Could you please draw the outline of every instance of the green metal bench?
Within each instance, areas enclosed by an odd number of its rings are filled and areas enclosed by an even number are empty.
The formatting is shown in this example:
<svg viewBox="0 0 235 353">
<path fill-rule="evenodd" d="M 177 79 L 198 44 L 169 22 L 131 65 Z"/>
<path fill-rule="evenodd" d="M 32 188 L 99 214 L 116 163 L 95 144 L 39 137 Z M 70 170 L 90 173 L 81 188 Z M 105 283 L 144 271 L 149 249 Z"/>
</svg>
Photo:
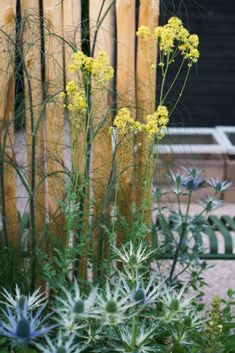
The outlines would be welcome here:
<svg viewBox="0 0 235 353">
<path fill-rule="evenodd" d="M 198 240 L 202 246 L 203 251 L 199 255 L 200 259 L 211 260 L 235 260 L 235 253 L 233 253 L 233 238 L 231 232 L 235 232 L 235 218 L 225 215 L 221 217 L 215 216 L 209 216 L 207 220 L 208 226 L 203 233 L 198 233 Z M 160 230 L 164 237 L 163 244 L 167 245 L 169 240 L 171 236 L 164 225 L 164 219 L 161 219 L 161 217 L 158 217 L 157 222 L 157 228 Z M 223 238 L 224 244 L 224 252 L 219 254 L 218 240 L 219 242 L 216 232 L 221 234 Z M 207 236 L 209 241 L 208 248 L 208 253 L 204 252 L 203 245 L 203 241 L 205 236 Z M 162 259 L 172 259 L 173 256 L 164 255 L 159 257 Z M 234 242 L 235 240 L 235 234 L 234 236 Z"/>
</svg>

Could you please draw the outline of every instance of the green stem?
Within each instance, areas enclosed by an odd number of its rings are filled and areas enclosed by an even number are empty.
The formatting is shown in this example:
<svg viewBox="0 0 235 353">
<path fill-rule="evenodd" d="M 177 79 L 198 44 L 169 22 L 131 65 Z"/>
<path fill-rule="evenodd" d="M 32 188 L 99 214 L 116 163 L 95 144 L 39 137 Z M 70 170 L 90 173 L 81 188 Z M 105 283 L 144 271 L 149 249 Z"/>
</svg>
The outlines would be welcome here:
<svg viewBox="0 0 235 353">
<path fill-rule="evenodd" d="M 90 93 L 91 88 L 90 77 L 86 77 L 84 80 L 85 93 L 87 98 L 88 104 L 87 112 L 86 117 L 86 136 L 85 159 L 85 167 L 83 184 L 81 189 L 80 196 L 79 218 L 78 225 L 78 237 L 80 237 L 80 240 L 77 239 L 77 245 L 82 241 L 83 241 L 82 237 L 84 228 L 84 218 L 85 204 L 88 196 L 88 209 L 90 206 L 89 183 L 90 171 L 91 158 L 92 140 L 92 126 L 91 122 L 92 118 L 92 110 L 91 91 Z M 74 274 L 77 275 L 79 266 L 80 258 L 81 254 L 77 254 L 77 257 L 75 265 L 76 269 Z"/>
<path fill-rule="evenodd" d="M 97 20 L 96 25 L 96 27 L 94 35 L 94 39 L 92 45 L 91 55 L 92 57 L 94 56 L 96 43 L 99 30 L 102 24 L 105 19 L 105 18 L 111 9 L 115 2 L 115 0 L 112 0 L 106 10 L 102 17 L 101 16 L 105 3 L 106 0 L 103 0 L 102 4 L 101 5 Z"/>
<path fill-rule="evenodd" d="M 171 282 L 175 269 L 178 259 L 182 244 L 187 233 L 187 223 L 189 212 L 191 202 L 192 190 L 190 190 L 189 193 L 187 205 L 187 209 L 186 211 L 185 218 L 181 226 L 180 239 L 175 252 L 173 262 L 168 280 Z"/>
<path fill-rule="evenodd" d="M 165 103 L 164 102 L 170 92 L 174 85 L 177 79 L 178 78 L 181 71 L 183 67 L 185 61 L 185 57 L 182 61 L 178 71 L 177 72 L 177 73 L 174 78 L 170 86 L 167 91 L 162 100 L 161 105 Z"/>
<path fill-rule="evenodd" d="M 177 191 L 177 202 L 178 206 L 179 214 L 181 218 L 182 221 L 182 213 L 180 200 L 180 196 Z"/>
<path fill-rule="evenodd" d="M 150 175 L 151 165 L 150 167 L 153 151 L 154 141 L 151 141 L 148 148 L 147 161 L 145 171 L 144 187 L 143 194 L 143 200 L 142 204 L 143 208 L 142 217 L 142 222 L 146 221 L 145 216 L 146 209 L 148 213 L 148 210 L 150 205 L 149 194 L 149 189 L 151 186 L 151 173 Z"/>
<path fill-rule="evenodd" d="M 182 88 L 178 97 L 170 113 L 169 114 L 169 119 L 170 117 L 174 111 L 183 93 L 186 86 L 186 85 L 188 78 L 191 67 L 189 65 L 187 72 Z"/>
<path fill-rule="evenodd" d="M 134 316 L 132 320 L 132 330 L 131 345 L 131 349 L 133 352 L 136 346 L 136 343 L 137 339 L 138 329 L 137 320 L 135 316 Z"/>
<path fill-rule="evenodd" d="M 163 96 L 163 92 L 165 84 L 167 74 L 169 66 L 169 54 L 168 52 L 167 57 L 166 67 L 165 72 L 163 68 L 162 72 L 163 78 L 161 85 L 160 94 L 160 103 L 159 103 L 161 106 L 163 99 L 162 101 Z"/>
</svg>

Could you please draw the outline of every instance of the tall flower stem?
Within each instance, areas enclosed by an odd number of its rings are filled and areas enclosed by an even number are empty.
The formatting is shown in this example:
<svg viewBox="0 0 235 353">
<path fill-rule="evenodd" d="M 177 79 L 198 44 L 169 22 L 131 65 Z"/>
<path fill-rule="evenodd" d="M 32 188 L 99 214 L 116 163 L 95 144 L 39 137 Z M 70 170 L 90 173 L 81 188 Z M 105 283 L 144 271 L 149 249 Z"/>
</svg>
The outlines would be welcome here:
<svg viewBox="0 0 235 353">
<path fill-rule="evenodd" d="M 188 66 L 188 68 L 182 88 L 174 105 L 170 113 L 169 112 L 169 117 L 171 116 L 175 109 L 178 104 L 178 103 L 180 99 L 183 94 L 184 90 L 186 86 L 186 85 L 189 75 L 191 67 L 192 66 Z"/>
<path fill-rule="evenodd" d="M 147 159 L 145 173 L 145 178 L 143 188 L 143 199 L 142 203 L 143 209 L 143 213 L 142 220 L 143 222 L 147 220 L 146 217 L 146 210 L 148 214 L 148 211 L 151 206 L 151 191 L 152 177 L 152 173 L 150 173 L 154 170 L 151 168 L 152 162 L 153 151 L 154 141 L 151 141 L 148 146 Z"/>
<path fill-rule="evenodd" d="M 176 265 L 178 261 L 178 259 L 183 242 L 187 233 L 187 224 L 190 206 L 191 202 L 192 190 L 190 190 L 189 193 L 186 212 L 184 219 L 182 219 L 181 229 L 180 234 L 180 239 L 175 252 L 171 269 L 170 274 L 168 279 L 171 283 L 173 275 L 174 274 Z"/>
<path fill-rule="evenodd" d="M 77 246 L 81 242 L 83 242 L 84 232 L 84 225 L 85 221 L 84 218 L 85 214 L 84 214 L 86 206 L 87 206 L 89 210 L 90 204 L 89 185 L 90 169 L 91 160 L 92 140 L 92 109 L 91 90 L 91 86 L 90 77 L 86 77 L 84 80 L 85 94 L 87 98 L 88 106 L 86 116 L 86 126 L 85 131 L 86 129 L 85 137 L 86 141 L 85 142 L 86 147 L 85 148 L 85 161 L 84 180 L 82 180 L 82 186 L 80 194 L 79 220 L 78 223 L 78 232 L 77 236 L 81 240 L 77 239 Z M 75 273 L 77 276 L 79 266 L 80 264 L 80 260 L 81 254 L 78 253 L 75 265 L 76 268 Z M 88 199 L 88 206 L 85 204 Z M 83 248 L 83 243 L 82 246 Z"/>
</svg>

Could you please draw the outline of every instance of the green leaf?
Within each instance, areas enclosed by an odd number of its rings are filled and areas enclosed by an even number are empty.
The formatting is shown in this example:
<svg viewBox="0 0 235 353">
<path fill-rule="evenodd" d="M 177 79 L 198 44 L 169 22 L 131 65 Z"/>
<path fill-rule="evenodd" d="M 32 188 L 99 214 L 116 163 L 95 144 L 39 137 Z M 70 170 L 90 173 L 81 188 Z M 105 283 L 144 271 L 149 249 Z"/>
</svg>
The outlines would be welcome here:
<svg viewBox="0 0 235 353">
<path fill-rule="evenodd" d="M 33 349 L 29 347 L 25 348 L 26 347 L 22 348 L 19 347 L 16 351 L 16 353 L 36 353 L 38 352 Z"/>
<path fill-rule="evenodd" d="M 179 343 L 175 343 L 172 349 L 172 353 L 186 353 L 186 351 L 184 347 Z"/>
<path fill-rule="evenodd" d="M 226 340 L 225 342 L 226 346 L 233 348 L 235 347 L 235 334 L 231 335 L 227 337 L 226 336 Z"/>
<path fill-rule="evenodd" d="M 226 322 L 228 323 L 223 323 L 223 327 L 229 329 L 235 328 L 235 323 L 233 322 Z"/>
<path fill-rule="evenodd" d="M 232 298 L 235 293 L 235 291 L 232 289 L 228 289 L 227 292 L 227 296 L 230 298 Z"/>
<path fill-rule="evenodd" d="M 0 340 L 0 346 L 1 346 L 7 342 L 8 341 L 7 337 L 1 337 Z"/>
</svg>

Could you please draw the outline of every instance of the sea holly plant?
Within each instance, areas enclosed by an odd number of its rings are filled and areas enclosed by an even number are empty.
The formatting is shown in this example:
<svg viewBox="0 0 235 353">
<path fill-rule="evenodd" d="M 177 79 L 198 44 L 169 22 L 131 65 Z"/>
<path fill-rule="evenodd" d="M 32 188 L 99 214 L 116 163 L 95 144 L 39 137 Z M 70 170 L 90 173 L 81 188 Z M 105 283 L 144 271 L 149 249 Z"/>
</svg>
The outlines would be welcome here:
<svg viewBox="0 0 235 353">
<path fill-rule="evenodd" d="M 113 248 L 113 260 L 117 260 L 123 264 L 122 270 L 118 270 L 114 265 L 113 273 L 103 287 L 90 287 L 85 294 L 81 292 L 75 280 L 71 289 L 63 288 L 61 296 L 57 297 L 53 318 L 59 326 L 57 333 L 54 333 L 53 338 L 47 338 L 46 343 L 36 345 L 41 352 L 57 352 L 56 347 L 63 353 L 67 349 L 72 352 L 77 346 L 77 351 L 90 352 L 168 352 L 168 342 L 171 342 L 172 349 L 179 346 L 189 352 L 189 347 L 193 344 L 192 334 L 203 322 L 202 314 L 192 305 L 196 301 L 195 297 L 185 298 L 185 287 L 179 292 L 175 287 L 168 287 L 164 279 L 156 273 L 148 274 L 149 265 L 152 260 L 152 253 L 142 242 L 136 247 L 131 243 L 120 249 Z"/>
<path fill-rule="evenodd" d="M 162 193 L 158 187 L 154 192 L 155 202 L 158 213 L 158 221 L 159 227 L 158 232 L 163 234 L 167 240 L 167 250 L 168 254 L 173 260 L 170 268 L 168 281 L 172 282 L 177 281 L 182 273 L 186 271 L 192 271 L 191 274 L 197 274 L 197 276 L 192 276 L 192 282 L 188 282 L 188 286 L 193 285 L 195 289 L 197 280 L 202 285 L 200 274 L 206 267 L 206 263 L 200 260 L 199 256 L 202 252 L 202 234 L 209 225 L 206 218 L 210 212 L 223 205 L 223 201 L 219 199 L 220 193 L 228 190 L 232 186 L 231 182 L 215 179 L 207 180 L 202 171 L 195 168 L 182 168 L 182 171 L 170 172 L 169 178 L 172 186 L 169 192 Z M 202 209 L 196 214 L 191 215 L 192 197 L 195 192 L 206 186 L 210 188 L 210 196 L 198 201 Z M 167 194 L 173 195 L 177 209 L 168 208 L 163 203 L 161 198 Z M 182 266 L 176 271 L 177 264 Z"/>
<path fill-rule="evenodd" d="M 22 295 L 17 285 L 15 295 L 11 295 L 6 289 L 3 289 L 2 294 L 4 301 L 1 301 L 0 328 L 0 336 L 2 341 L 8 338 L 11 347 L 13 347 L 19 352 L 30 352 L 29 348 L 35 344 L 39 337 L 44 336 L 50 332 L 55 325 L 47 323 L 50 315 L 42 315 L 47 304 L 44 293 L 40 293 L 40 289 L 38 289 L 31 295 Z"/>
<path fill-rule="evenodd" d="M 25 303 L 27 303 L 27 308 L 32 311 L 33 310 L 45 304 L 46 297 L 45 297 L 44 293 L 40 293 L 40 287 L 36 290 L 30 295 L 26 296 L 22 294 L 18 286 L 16 285 L 15 291 L 15 295 L 13 295 L 4 288 L 2 290 L 1 294 L 4 300 L 0 302 L 0 303 L 8 306 L 9 308 L 14 309 L 18 307 L 22 309 L 23 308 Z"/>
<path fill-rule="evenodd" d="M 217 296 L 213 298 L 211 306 L 208 311 L 202 310 L 196 294 L 190 296 L 187 292 L 187 282 L 180 290 L 168 283 L 166 278 L 162 278 L 162 274 L 155 272 L 149 273 L 149 267 L 153 260 L 151 250 L 140 242 L 137 247 L 131 243 L 120 249 L 113 248 L 113 273 L 107 280 L 105 286 L 95 286 L 91 284 L 85 291 L 81 290 L 76 280 L 71 283 L 70 288 L 61 287 L 61 294 L 54 299 L 52 313 L 42 317 L 45 304 L 38 303 L 34 300 L 35 307 L 28 310 L 30 300 L 35 297 L 35 293 L 31 296 L 24 296 L 24 300 L 18 299 L 15 307 L 11 306 L 13 296 L 3 304 L 0 332 L 2 337 L 0 343 L 5 345 L 10 343 L 15 352 L 30 352 L 55 353 L 105 352 L 110 353 L 118 352 L 145 353 L 154 352 L 177 353 L 196 353 L 211 352 L 232 353 L 231 345 L 234 339 L 232 332 L 234 326 L 233 319 L 234 291 L 228 290 L 228 300 L 223 301 Z M 122 269 L 118 270 L 115 265 L 117 260 L 123 264 Z"/>
</svg>

